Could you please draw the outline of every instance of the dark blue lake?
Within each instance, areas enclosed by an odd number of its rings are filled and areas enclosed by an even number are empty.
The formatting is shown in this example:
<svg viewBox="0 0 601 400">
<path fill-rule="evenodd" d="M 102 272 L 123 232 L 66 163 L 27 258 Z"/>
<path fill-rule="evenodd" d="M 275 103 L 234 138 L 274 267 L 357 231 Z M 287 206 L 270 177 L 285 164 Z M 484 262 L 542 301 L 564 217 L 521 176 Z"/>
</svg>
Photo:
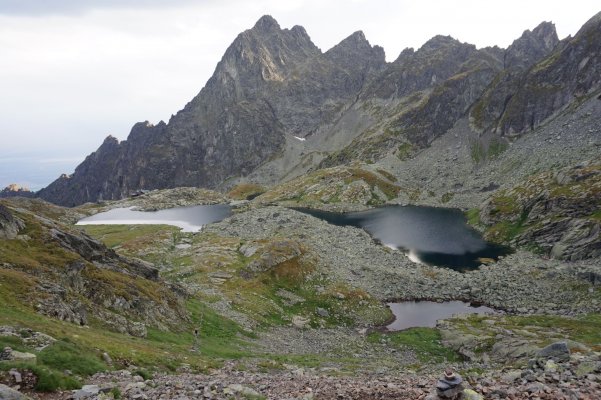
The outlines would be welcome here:
<svg viewBox="0 0 601 400">
<path fill-rule="evenodd" d="M 510 248 L 485 241 L 479 232 L 469 226 L 463 214 L 460 210 L 420 206 L 386 206 L 365 211 L 349 213 L 341 213 L 302 208 L 297 210 L 311 215 L 332 224 L 340 226 L 352 226 L 362 228 L 383 245 L 405 251 L 413 261 L 429 265 L 446 267 L 461 271 L 473 269 L 486 262 L 510 253 Z"/>
</svg>

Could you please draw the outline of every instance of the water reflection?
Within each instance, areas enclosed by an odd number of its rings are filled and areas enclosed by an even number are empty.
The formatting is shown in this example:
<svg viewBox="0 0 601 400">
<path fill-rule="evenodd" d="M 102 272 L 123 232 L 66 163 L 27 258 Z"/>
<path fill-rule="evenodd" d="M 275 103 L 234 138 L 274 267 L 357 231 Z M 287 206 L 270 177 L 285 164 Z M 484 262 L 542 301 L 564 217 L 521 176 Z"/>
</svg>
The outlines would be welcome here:
<svg viewBox="0 0 601 400">
<path fill-rule="evenodd" d="M 85 218 L 77 222 L 77 225 L 131 224 L 165 224 L 180 227 L 185 232 L 197 232 L 206 224 L 220 221 L 231 215 L 231 208 L 226 205 L 201 205 L 197 206 L 181 207 L 155 211 L 134 211 L 133 207 L 127 208 L 117 208 Z"/>
<path fill-rule="evenodd" d="M 491 314 L 497 312 L 489 307 L 481 306 L 473 306 L 468 303 L 457 301 L 453 301 L 441 303 L 426 301 L 420 301 L 416 302 L 410 301 L 397 303 L 389 303 L 387 304 L 395 317 L 394 321 L 385 328 L 389 331 L 397 331 L 415 327 L 436 327 L 436 320 L 449 318 L 457 314 Z"/>
<path fill-rule="evenodd" d="M 477 231 L 467 225 L 465 217 L 459 210 L 417 206 L 387 206 L 360 212 L 350 213 L 338 213 L 307 209 L 299 210 L 339 226 L 356 226 L 364 229 L 376 239 L 388 247 L 404 250 L 412 261 L 432 265 L 448 267 L 459 270 L 475 269 L 482 263 L 482 259 L 496 260 L 500 256 L 510 253 L 510 248 L 486 242 Z"/>
</svg>

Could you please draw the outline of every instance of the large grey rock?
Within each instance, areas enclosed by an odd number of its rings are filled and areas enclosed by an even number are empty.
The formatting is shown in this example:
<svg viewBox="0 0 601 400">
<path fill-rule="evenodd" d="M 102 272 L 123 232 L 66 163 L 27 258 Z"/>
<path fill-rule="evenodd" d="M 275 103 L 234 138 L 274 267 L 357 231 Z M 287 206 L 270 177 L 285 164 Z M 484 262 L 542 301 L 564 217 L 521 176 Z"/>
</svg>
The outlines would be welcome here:
<svg viewBox="0 0 601 400">
<path fill-rule="evenodd" d="M 513 187 L 496 193 L 483 205 L 480 214 L 480 220 L 487 225 L 510 222 L 519 228 L 512 240 L 514 244 L 534 247 L 554 258 L 572 261 L 601 256 L 601 223 L 594 216 L 598 211 L 601 198 L 601 164 L 590 162 L 585 165 L 580 164 L 552 172 L 546 172 L 532 176 Z M 596 281 L 595 274 L 591 273 L 588 277 L 593 285 Z M 559 185 L 556 180 L 557 176 L 569 177 L 560 179 L 566 184 Z"/>
<path fill-rule="evenodd" d="M 5 347 L 1 353 L 0 351 L 0 361 L 4 361 L 25 362 L 34 363 L 37 361 L 37 357 L 35 354 L 24 352 L 16 351 L 9 347 Z"/>
<path fill-rule="evenodd" d="M 75 391 L 74 390 L 71 398 L 75 400 L 86 399 L 92 398 L 98 395 L 100 391 L 100 387 L 97 385 L 85 385 L 80 389 Z"/>
<path fill-rule="evenodd" d="M 549 359 L 553 359 L 557 361 L 569 361 L 570 357 L 570 352 L 568 346 L 566 342 L 556 342 L 549 345 L 542 349 L 536 354 L 538 358 Z"/>
<path fill-rule="evenodd" d="M 30 398 L 19 392 L 3 384 L 0 384 L 0 400 L 30 400 Z"/>
<path fill-rule="evenodd" d="M 24 223 L 19 218 L 15 217 L 12 213 L 8 208 L 1 204 L 0 205 L 0 239 L 12 239 L 16 238 L 20 230 L 24 228 Z"/>
</svg>

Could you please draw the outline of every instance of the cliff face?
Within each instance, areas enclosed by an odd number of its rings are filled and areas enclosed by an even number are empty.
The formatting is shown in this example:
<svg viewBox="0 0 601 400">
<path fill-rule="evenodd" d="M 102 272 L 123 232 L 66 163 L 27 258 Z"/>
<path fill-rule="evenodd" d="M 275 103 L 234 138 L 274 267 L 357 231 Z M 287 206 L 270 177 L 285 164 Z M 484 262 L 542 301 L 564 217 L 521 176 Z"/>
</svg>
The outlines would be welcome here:
<svg viewBox="0 0 601 400">
<path fill-rule="evenodd" d="M 471 112 L 472 122 L 477 129 L 493 131 L 501 135 L 516 135 L 532 130 L 539 126 L 548 118 L 578 98 L 582 98 L 600 87 L 601 81 L 600 73 L 601 67 L 601 12 L 587 22 L 574 37 L 559 42 L 554 29 L 550 23 L 543 23 L 531 32 L 526 31 L 521 38 L 515 41 L 505 54 L 505 69 L 497 76 L 480 101 L 476 103 Z"/>
<path fill-rule="evenodd" d="M 185 186 L 216 187 L 233 178 L 246 176 L 269 161 L 286 156 L 286 137 L 328 137 L 345 131 L 343 140 L 335 139 L 336 148 L 321 152 L 322 166 L 331 166 L 357 160 L 374 161 L 390 154 L 403 155 L 407 149 L 420 150 L 451 128 L 460 119 L 468 115 L 474 130 L 509 136 L 529 131 L 575 100 L 588 95 L 601 86 L 600 15 L 587 23 L 575 37 L 559 42 L 553 23 L 543 23 L 531 31 L 527 31 L 506 50 L 495 47 L 481 49 L 445 36 L 434 37 L 417 50 L 405 49 L 394 62 L 386 64 L 382 47 L 370 45 L 362 32 L 356 32 L 325 53 L 316 47 L 301 26 L 283 30 L 270 16 L 263 16 L 253 28 L 241 33 L 228 48 L 213 75 L 198 95 L 166 123 L 137 123 L 126 141 L 120 142 L 110 137 L 69 176 L 63 176 L 38 193 L 40 197 L 59 204 L 71 206 L 90 201 L 122 198 L 134 190 Z M 355 119 L 365 122 L 348 124 Z"/>
</svg>

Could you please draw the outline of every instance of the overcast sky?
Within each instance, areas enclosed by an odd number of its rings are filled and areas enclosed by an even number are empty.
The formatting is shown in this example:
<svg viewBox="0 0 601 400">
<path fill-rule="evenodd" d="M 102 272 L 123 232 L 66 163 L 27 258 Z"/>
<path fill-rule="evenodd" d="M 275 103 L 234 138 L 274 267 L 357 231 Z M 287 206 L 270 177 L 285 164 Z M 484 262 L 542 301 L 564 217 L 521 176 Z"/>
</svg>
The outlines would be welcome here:
<svg viewBox="0 0 601 400">
<path fill-rule="evenodd" d="M 125 140 L 134 122 L 167 120 L 198 93 L 210 76 L 225 50 L 239 32 L 249 28 L 264 14 L 270 14 L 286 29 L 298 24 L 304 26 L 316 45 L 325 51 L 356 30 L 363 30 L 369 42 L 384 47 L 388 61 L 393 61 L 405 47 L 417 48 L 435 34 L 445 34 L 481 47 L 495 45 L 506 47 L 526 29 L 531 29 L 543 21 L 554 21 L 560 38 L 573 34 L 591 17 L 601 9 L 598 1 L 542 1 L 508 0 L 489 2 L 478 0 L 400 1 L 382 0 L 78 0 L 0 0 L 0 188 L 14 181 L 37 189 L 62 172 L 70 173 L 78 162 L 97 148 L 108 133 Z"/>
</svg>

